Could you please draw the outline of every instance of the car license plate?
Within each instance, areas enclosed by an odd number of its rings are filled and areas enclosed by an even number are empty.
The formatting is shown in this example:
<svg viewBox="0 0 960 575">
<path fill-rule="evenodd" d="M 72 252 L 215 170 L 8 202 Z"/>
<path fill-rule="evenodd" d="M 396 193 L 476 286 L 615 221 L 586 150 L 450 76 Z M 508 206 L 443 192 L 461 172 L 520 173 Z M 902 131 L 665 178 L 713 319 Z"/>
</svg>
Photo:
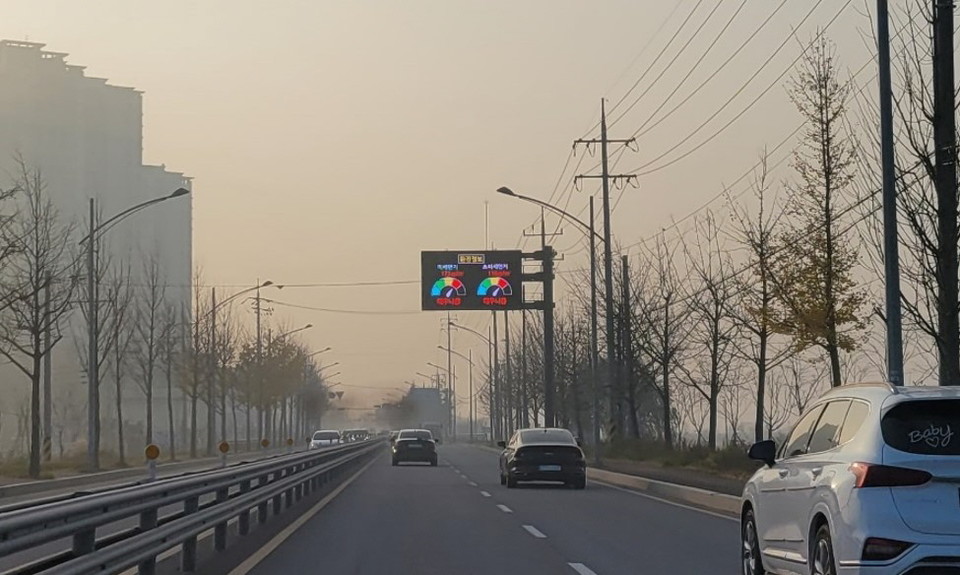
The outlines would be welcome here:
<svg viewBox="0 0 960 575">
<path fill-rule="evenodd" d="M 540 465 L 539 468 L 540 471 L 552 471 L 556 472 L 557 471 L 561 471 L 561 466 L 559 465 Z"/>
<path fill-rule="evenodd" d="M 413 444 L 409 445 L 409 448 L 414 449 L 418 449 L 422 448 L 422 445 L 418 444 Z"/>
</svg>

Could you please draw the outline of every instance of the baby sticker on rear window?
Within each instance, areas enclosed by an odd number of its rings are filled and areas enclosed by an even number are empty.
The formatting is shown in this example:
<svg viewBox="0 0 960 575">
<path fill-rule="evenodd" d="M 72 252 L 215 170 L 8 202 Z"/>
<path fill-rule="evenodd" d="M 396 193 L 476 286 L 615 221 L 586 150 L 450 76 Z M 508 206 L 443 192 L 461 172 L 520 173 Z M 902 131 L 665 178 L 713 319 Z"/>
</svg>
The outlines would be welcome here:
<svg viewBox="0 0 960 575">
<path fill-rule="evenodd" d="M 909 431 L 908 435 L 911 445 L 922 442 L 932 448 L 945 448 L 949 446 L 954 434 L 949 424 L 938 426 L 931 423 L 928 428 Z"/>
</svg>

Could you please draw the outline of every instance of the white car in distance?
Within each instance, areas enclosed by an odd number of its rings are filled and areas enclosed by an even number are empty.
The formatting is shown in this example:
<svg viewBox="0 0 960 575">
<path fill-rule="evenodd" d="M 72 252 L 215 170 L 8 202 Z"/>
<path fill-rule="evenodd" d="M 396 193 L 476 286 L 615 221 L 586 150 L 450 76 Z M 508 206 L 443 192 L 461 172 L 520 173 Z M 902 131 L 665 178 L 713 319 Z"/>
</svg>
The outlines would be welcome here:
<svg viewBox="0 0 960 575">
<path fill-rule="evenodd" d="M 771 439 L 752 445 L 749 457 L 765 463 L 747 482 L 742 496 L 741 529 L 742 574 L 747 575 L 781 574 L 798 575 L 960 575 L 960 387 L 898 387 L 884 383 L 846 385 L 831 389 L 808 408 L 779 450 Z"/>
<path fill-rule="evenodd" d="M 314 432 L 309 445 L 309 449 L 314 449 L 336 445 L 342 443 L 341 435 L 338 430 L 319 430 Z"/>
</svg>

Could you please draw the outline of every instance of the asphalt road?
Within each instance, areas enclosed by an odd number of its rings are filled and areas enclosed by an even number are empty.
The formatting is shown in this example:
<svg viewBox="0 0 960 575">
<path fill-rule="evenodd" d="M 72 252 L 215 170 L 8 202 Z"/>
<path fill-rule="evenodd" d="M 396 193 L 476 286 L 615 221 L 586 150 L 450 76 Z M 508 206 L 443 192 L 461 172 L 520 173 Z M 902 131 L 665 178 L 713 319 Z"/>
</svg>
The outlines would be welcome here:
<svg viewBox="0 0 960 575">
<path fill-rule="evenodd" d="M 341 493 L 250 571 L 252 575 L 323 572 L 335 575 L 451 575 L 514 573 L 525 575 L 589 574 L 604 575 L 624 574 L 733 575 L 738 573 L 738 523 L 733 520 L 651 499 L 630 492 L 592 482 L 584 492 L 541 484 L 509 489 L 498 484 L 496 453 L 474 447 L 453 445 L 440 447 L 441 466 L 391 466 L 386 452 Z"/>
</svg>

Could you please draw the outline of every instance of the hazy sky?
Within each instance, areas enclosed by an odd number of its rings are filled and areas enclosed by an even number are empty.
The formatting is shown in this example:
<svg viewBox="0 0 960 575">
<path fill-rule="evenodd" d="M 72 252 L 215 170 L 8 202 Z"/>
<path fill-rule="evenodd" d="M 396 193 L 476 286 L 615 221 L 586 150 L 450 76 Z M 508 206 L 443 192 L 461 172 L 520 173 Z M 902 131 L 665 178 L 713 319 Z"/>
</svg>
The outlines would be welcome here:
<svg viewBox="0 0 960 575">
<path fill-rule="evenodd" d="M 695 36 L 718 0 L 704 0 L 656 65 L 650 67 L 697 0 L 535 1 L 488 1 L 168 0 L 162 3 L 121 0 L 0 0 L 0 38 L 43 42 L 95 76 L 145 91 L 145 159 L 194 176 L 195 260 L 209 285 L 253 285 L 258 277 L 287 285 L 416 280 L 421 249 L 475 249 L 483 246 L 485 202 L 489 202 L 489 237 L 498 248 L 518 247 L 522 231 L 539 213 L 534 207 L 493 193 L 501 185 L 547 200 L 560 181 L 555 199 L 578 214 L 597 187 L 565 193 L 582 150 L 559 179 L 575 137 L 595 136 L 601 96 L 614 105 L 638 83 L 612 115 L 611 137 L 629 137 L 646 123 L 648 128 L 699 86 L 769 17 L 782 0 L 726 0 Z M 639 137 L 639 153 L 626 153 L 615 171 L 641 170 L 640 189 L 625 191 L 613 217 L 614 233 L 621 245 L 637 242 L 700 206 L 752 167 L 762 146 L 774 147 L 800 124 L 779 77 L 817 28 L 829 25 L 828 35 L 839 43 L 841 64 L 856 71 L 870 60 L 860 32 L 870 26 L 861 0 L 790 0 L 739 55 L 676 113 Z M 278 307 L 273 320 L 291 327 L 314 323 L 303 339 L 314 348 L 334 347 L 321 358 L 341 362 L 336 380 L 352 385 L 393 387 L 431 370 L 425 362 L 440 360 L 441 316 L 419 310 L 418 285 L 403 284 L 374 287 L 292 288 L 266 295 L 299 305 L 343 310 L 415 313 L 380 315 L 327 313 Z M 586 261 L 576 229 L 565 225 L 565 234 L 553 243 L 565 255 L 560 271 L 582 268 Z M 772 85 L 768 92 L 730 127 L 691 156 L 648 174 L 706 140 Z M 702 130 L 665 157 L 659 157 L 694 131 L 745 85 L 742 92 Z M 485 332 L 490 314 L 471 311 L 458 320 Z M 736 12 L 731 24 L 689 78 L 688 72 Z M 872 63 L 855 80 L 875 92 Z M 455 346 L 464 351 L 478 341 L 468 334 L 454 334 Z M 751 82 L 747 81 L 787 38 L 787 44 Z M 586 156 L 580 171 L 594 168 L 597 158 Z"/>
</svg>

